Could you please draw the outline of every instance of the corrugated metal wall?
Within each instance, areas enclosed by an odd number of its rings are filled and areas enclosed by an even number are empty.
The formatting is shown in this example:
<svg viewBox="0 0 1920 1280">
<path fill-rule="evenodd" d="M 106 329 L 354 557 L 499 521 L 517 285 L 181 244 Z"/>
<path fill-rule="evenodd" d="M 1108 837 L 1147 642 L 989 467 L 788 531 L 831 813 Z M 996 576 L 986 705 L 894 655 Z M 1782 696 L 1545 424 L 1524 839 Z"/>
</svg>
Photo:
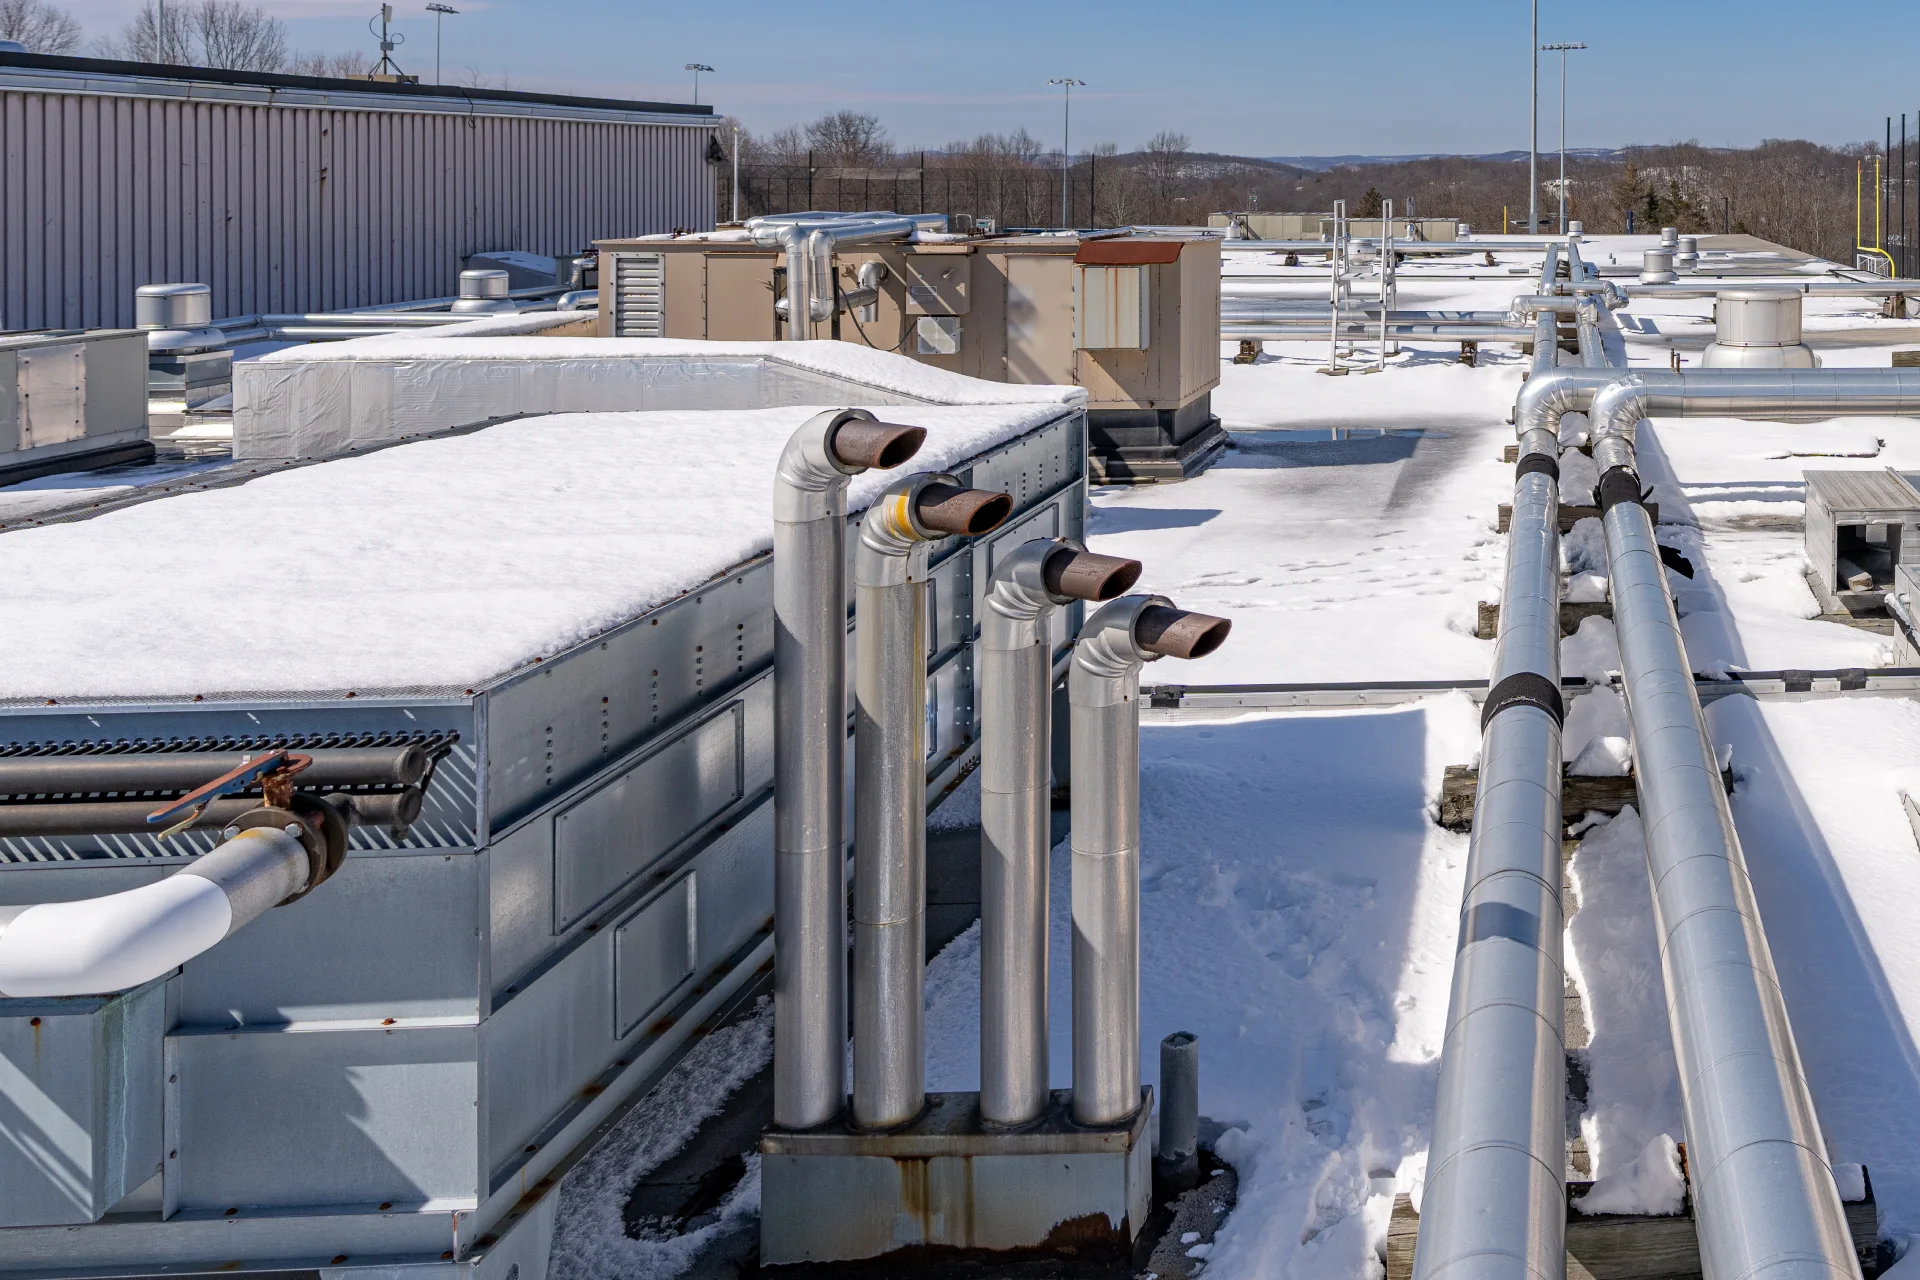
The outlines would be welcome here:
<svg viewBox="0 0 1920 1280">
<path fill-rule="evenodd" d="M 485 114 L 484 101 L 465 111 L 377 109 L 84 92 L 41 92 L 0 84 L 0 305 L 0 330 L 132 325 L 134 289 L 145 282 L 192 281 L 210 285 L 216 317 L 264 312 L 307 312 L 451 295 L 464 256 L 497 248 L 570 256 L 598 238 L 713 226 L 715 185 L 706 157 L 712 118 L 638 123 L 629 119 Z"/>
</svg>

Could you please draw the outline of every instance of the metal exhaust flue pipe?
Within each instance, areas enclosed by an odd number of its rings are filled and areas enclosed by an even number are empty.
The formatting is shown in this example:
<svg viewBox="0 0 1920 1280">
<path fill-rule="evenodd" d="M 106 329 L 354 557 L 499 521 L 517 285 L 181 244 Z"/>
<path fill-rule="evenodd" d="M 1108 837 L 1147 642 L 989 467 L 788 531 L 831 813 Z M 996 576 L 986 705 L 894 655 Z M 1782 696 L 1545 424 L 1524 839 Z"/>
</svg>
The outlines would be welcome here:
<svg viewBox="0 0 1920 1280">
<path fill-rule="evenodd" d="M 1038 1119 L 1049 1103 L 1048 1004 L 1048 934 L 1053 655 L 1052 624 L 1055 609 L 1076 600 L 1104 602 L 1122 595 L 1140 577 L 1140 562 L 1090 553 L 1071 539 L 1034 539 L 1000 558 L 984 596 L 979 653 L 981 680 L 981 1116 L 989 1126 L 1020 1127 Z"/>
<path fill-rule="evenodd" d="M 1476 802 L 1414 1273 L 1416 1280 L 1495 1275 L 1551 1279 L 1565 1275 L 1564 1125 L 1565 1091 L 1561 787 L 1560 594 L 1557 438 L 1552 429 L 1522 431 L 1495 661 L 1482 717 L 1481 787 Z"/>
<path fill-rule="evenodd" d="M 1008 494 L 963 488 L 950 474 L 922 474 L 899 481 L 879 497 L 865 515 L 855 553 L 855 839 L 852 1120 L 863 1129 L 888 1129 L 907 1124 L 921 1112 L 925 1103 L 924 1019 L 927 584 L 931 543 L 949 536 L 975 536 L 995 528 L 1012 510 Z"/>
<path fill-rule="evenodd" d="M 1164 596 L 1130 595 L 1106 603 L 1087 620 L 1076 643 L 1068 679 L 1071 713 L 1072 1083 L 1072 1119 L 1082 1125 L 1114 1125 L 1133 1117 L 1141 1106 L 1139 986 L 1139 676 L 1143 663 L 1162 656 L 1197 658 L 1213 652 L 1227 638 L 1228 620 L 1179 610 Z"/>
<path fill-rule="evenodd" d="M 775 874 L 776 918 L 774 1123 L 786 1129 L 810 1128 L 835 1119 L 846 1105 L 846 909 L 844 799 L 847 605 L 846 560 L 846 491 L 851 477 L 871 468 L 888 469 L 908 461 L 924 441 L 925 429 L 879 422 L 865 410 L 847 409 L 817 414 L 790 437 L 777 468 L 774 503 L 775 713 Z"/>
</svg>

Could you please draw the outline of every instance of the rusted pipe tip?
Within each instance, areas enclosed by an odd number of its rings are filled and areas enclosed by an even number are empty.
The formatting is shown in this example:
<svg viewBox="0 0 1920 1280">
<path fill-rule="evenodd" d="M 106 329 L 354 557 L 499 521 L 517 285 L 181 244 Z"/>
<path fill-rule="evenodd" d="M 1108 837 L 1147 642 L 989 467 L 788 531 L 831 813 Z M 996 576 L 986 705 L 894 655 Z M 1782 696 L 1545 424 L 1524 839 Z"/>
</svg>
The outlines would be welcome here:
<svg viewBox="0 0 1920 1280">
<path fill-rule="evenodd" d="M 950 535 L 978 535 L 997 527 L 1012 511 L 1011 497 L 1004 493 L 933 483 L 920 489 L 915 506 L 915 518 L 923 528 Z"/>
<path fill-rule="evenodd" d="M 1135 623 L 1135 639 L 1142 649 L 1164 656 L 1188 659 L 1204 657 L 1218 649 L 1230 632 L 1231 622 L 1223 618 L 1151 604 L 1141 610 Z"/>
<path fill-rule="evenodd" d="M 1062 547 L 1049 554 L 1042 568 L 1043 582 L 1049 594 L 1088 601 L 1103 602 L 1122 596 L 1137 582 L 1143 570 L 1141 562 Z"/>
<path fill-rule="evenodd" d="M 914 456 L 925 441 L 926 429 L 918 427 L 855 419 L 843 423 L 833 432 L 829 448 L 842 465 L 867 468 L 888 469 L 897 467 Z"/>
</svg>

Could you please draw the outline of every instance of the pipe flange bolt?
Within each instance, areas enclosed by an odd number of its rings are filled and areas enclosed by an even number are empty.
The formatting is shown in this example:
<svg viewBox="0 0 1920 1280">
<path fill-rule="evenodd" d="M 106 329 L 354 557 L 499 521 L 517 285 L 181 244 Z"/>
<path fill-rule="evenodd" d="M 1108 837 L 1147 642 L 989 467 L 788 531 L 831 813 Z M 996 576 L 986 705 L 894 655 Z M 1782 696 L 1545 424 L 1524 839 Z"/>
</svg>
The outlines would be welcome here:
<svg viewBox="0 0 1920 1280">
<path fill-rule="evenodd" d="M 260 828 L 289 829 L 300 839 L 309 857 L 309 874 L 306 886 L 276 905 L 285 905 L 305 896 L 339 869 L 344 860 L 348 838 L 348 820 L 336 807 L 310 795 L 295 792 L 290 809 L 263 805 L 242 815 L 226 827 L 234 832 Z"/>
</svg>

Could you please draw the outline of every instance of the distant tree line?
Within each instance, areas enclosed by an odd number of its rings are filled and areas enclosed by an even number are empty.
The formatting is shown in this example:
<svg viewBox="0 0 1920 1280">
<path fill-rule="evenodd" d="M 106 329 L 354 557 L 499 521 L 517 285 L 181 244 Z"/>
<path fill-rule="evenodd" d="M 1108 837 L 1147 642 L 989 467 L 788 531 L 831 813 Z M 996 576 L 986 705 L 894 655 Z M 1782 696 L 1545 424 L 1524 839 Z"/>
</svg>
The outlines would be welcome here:
<svg viewBox="0 0 1920 1280">
<path fill-rule="evenodd" d="M 1198 224 L 1217 211 L 1324 212 L 1343 199 L 1354 216 L 1377 216 L 1388 198 L 1401 214 L 1456 219 L 1481 231 L 1526 230 L 1527 161 L 1452 157 L 1308 170 L 1268 160 L 1195 152 L 1186 136 L 1164 131 L 1132 151 L 1101 143 L 1063 165 L 1060 154 L 1025 131 L 983 134 L 924 151 L 899 149 L 874 114 L 843 111 L 762 135 L 739 129 L 741 216 L 804 209 L 886 209 L 971 215 L 1004 226 L 1058 226 L 1062 216 L 1062 182 L 1069 184 L 1073 225 Z M 1568 218 L 1581 220 L 1589 234 L 1626 232 L 1630 212 L 1634 229 L 1749 233 L 1836 261 L 1852 260 L 1855 164 L 1865 163 L 1871 200 L 1874 145 L 1830 147 L 1803 141 L 1770 140 L 1746 149 L 1712 149 L 1693 142 L 1631 148 L 1607 157 L 1569 156 Z M 1541 229 L 1551 230 L 1559 208 L 1557 154 L 1541 153 Z M 732 169 L 722 165 L 720 209 L 732 209 Z M 1908 209 L 1920 220 L 1920 176 L 1909 175 L 1915 185 Z M 1888 237 L 1898 230 L 1897 199 L 1889 199 Z M 723 144 L 731 145 L 733 120 L 723 122 Z M 1892 191 L 1897 176 L 1890 166 L 1884 176 Z"/>
</svg>

